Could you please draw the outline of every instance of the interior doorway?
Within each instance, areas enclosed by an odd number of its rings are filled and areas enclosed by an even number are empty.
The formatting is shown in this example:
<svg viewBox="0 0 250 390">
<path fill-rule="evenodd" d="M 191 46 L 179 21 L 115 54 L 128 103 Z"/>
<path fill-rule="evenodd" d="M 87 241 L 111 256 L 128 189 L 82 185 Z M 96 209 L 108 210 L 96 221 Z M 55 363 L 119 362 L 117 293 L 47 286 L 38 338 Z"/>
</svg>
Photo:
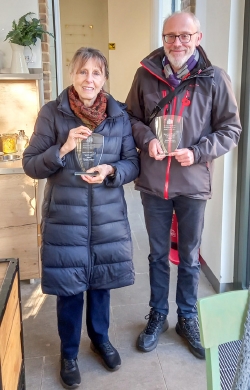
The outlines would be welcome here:
<svg viewBox="0 0 250 390">
<path fill-rule="evenodd" d="M 75 0 L 47 0 L 53 4 L 53 24 L 55 36 L 55 59 L 56 87 L 52 85 L 57 95 L 69 85 L 68 64 L 75 50 L 82 46 L 92 46 L 101 50 L 109 61 L 110 79 L 106 89 L 112 93 L 119 101 L 124 101 L 136 70 L 143 58 L 156 48 L 162 46 L 162 25 L 164 18 L 172 13 L 181 9 L 181 0 L 130 0 L 125 2 L 121 0 Z M 109 50 L 109 40 L 116 43 L 116 50 Z M 143 13 L 141 12 L 142 6 L 143 2 Z"/>
<path fill-rule="evenodd" d="M 52 83 L 52 94 L 54 99 L 65 88 L 70 85 L 70 81 L 68 67 L 71 59 L 76 50 L 81 47 L 93 47 L 97 48 L 103 52 L 107 59 L 109 55 L 108 46 L 108 0 L 93 0 L 90 2 L 87 0 L 73 0 L 70 2 L 67 0 L 48 0 L 49 7 L 51 7 L 53 14 L 50 19 L 51 26 L 53 29 L 55 37 L 55 43 L 54 52 L 51 52 L 51 64 L 52 72 L 55 76 L 56 84 Z M 109 90 L 108 82 L 105 90 Z"/>
<path fill-rule="evenodd" d="M 92 0 L 91 2 L 88 0 L 71 0 L 70 2 L 67 0 L 60 0 L 60 14 L 61 34 L 62 56 L 63 88 L 66 88 L 70 83 L 68 69 L 69 63 L 77 49 L 81 47 L 93 47 L 98 49 L 105 55 L 107 59 L 109 54 L 108 49 L 108 0 Z"/>
</svg>

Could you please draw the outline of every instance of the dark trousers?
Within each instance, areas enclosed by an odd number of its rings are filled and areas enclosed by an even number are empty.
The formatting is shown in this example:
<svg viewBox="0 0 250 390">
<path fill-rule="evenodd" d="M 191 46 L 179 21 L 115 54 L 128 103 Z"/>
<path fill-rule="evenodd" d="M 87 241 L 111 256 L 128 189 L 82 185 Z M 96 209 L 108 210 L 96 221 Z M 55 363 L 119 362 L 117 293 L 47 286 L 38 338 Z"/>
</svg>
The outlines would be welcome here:
<svg viewBox="0 0 250 390">
<path fill-rule="evenodd" d="M 145 221 L 148 234 L 150 247 L 149 262 L 149 267 L 151 294 L 149 305 L 158 311 L 164 314 L 168 314 L 169 310 L 168 298 L 169 292 L 170 269 L 169 265 L 170 237 L 170 232 L 173 210 L 175 210 L 178 223 L 178 251 L 180 262 L 178 266 L 178 274 L 176 294 L 177 312 L 179 316 L 190 318 L 197 316 L 196 304 L 200 270 L 199 255 L 199 250 L 204 223 L 204 216 L 206 201 L 204 200 L 188 198 L 183 196 L 179 196 L 168 200 L 141 192 L 141 197 L 144 210 Z"/>
<path fill-rule="evenodd" d="M 80 343 L 82 324 L 82 319 L 84 299 L 84 292 L 71 296 L 57 296 L 57 309 L 58 331 L 61 341 L 61 355 L 67 359 L 74 359 L 77 357 Z M 88 290 L 86 293 L 86 322 L 88 335 L 94 344 L 101 344 L 106 342 L 109 340 L 108 335 L 110 307 L 110 290 Z"/>
</svg>

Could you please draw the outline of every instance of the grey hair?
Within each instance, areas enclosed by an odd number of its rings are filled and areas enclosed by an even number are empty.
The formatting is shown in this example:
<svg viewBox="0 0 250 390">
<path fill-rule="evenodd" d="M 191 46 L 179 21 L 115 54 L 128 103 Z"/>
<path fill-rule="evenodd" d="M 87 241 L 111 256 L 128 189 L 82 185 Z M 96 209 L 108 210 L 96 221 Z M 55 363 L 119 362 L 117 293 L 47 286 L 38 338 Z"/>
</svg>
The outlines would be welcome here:
<svg viewBox="0 0 250 390">
<path fill-rule="evenodd" d="M 193 13 L 185 11 L 177 11 L 172 14 L 166 17 L 163 22 L 163 27 L 162 32 L 163 32 L 166 22 L 174 16 L 180 14 L 184 14 L 189 15 L 192 19 L 197 28 L 197 32 L 200 32 L 201 26 L 200 27 L 200 22 L 199 20 Z"/>
<path fill-rule="evenodd" d="M 88 47 L 80 47 L 75 53 L 69 65 L 69 70 L 70 74 L 77 73 L 80 68 L 90 59 L 92 59 L 96 60 L 102 72 L 104 68 L 104 73 L 107 80 L 109 76 L 109 74 L 108 63 L 106 57 L 97 49 L 92 48 Z"/>
</svg>

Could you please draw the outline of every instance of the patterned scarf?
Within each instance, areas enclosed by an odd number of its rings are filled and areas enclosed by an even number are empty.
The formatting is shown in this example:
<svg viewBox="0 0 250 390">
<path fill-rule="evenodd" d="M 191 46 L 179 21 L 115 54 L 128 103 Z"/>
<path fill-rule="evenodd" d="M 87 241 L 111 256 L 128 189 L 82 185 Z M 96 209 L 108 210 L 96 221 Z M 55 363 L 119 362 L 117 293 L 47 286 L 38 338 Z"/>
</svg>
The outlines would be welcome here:
<svg viewBox="0 0 250 390">
<path fill-rule="evenodd" d="M 107 98 L 104 92 L 100 91 L 96 98 L 93 105 L 90 107 L 85 107 L 81 100 L 80 101 L 79 96 L 75 89 L 73 85 L 68 89 L 68 94 L 70 107 L 76 116 L 80 118 L 84 122 L 85 126 L 89 128 L 92 132 L 107 116 L 106 112 L 107 102 Z"/>
<path fill-rule="evenodd" d="M 163 59 L 163 65 L 165 76 L 169 83 L 169 84 L 175 88 L 180 84 L 182 80 L 183 80 L 189 75 L 191 70 L 197 65 L 199 58 L 199 53 L 197 49 L 196 48 L 193 54 L 182 67 L 178 71 L 177 73 L 173 72 L 172 68 L 168 59 L 166 56 Z"/>
</svg>

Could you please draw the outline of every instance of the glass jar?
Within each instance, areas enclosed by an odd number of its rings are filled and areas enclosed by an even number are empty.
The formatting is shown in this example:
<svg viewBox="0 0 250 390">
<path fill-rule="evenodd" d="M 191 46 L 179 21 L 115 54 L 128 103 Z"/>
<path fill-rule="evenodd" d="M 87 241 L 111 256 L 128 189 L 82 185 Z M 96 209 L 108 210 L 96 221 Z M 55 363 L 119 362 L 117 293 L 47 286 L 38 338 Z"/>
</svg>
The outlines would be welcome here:
<svg viewBox="0 0 250 390">
<path fill-rule="evenodd" d="M 7 154 L 16 153 L 17 149 L 17 144 L 16 139 L 17 135 L 16 134 L 12 134 L 4 133 L 6 134 L 2 134 L 2 149 L 5 154 Z"/>
<path fill-rule="evenodd" d="M 29 139 L 26 135 L 24 130 L 20 130 L 18 131 L 17 142 L 17 150 L 18 154 L 22 157 L 23 153 L 25 149 L 28 145 L 29 141 Z"/>
</svg>

